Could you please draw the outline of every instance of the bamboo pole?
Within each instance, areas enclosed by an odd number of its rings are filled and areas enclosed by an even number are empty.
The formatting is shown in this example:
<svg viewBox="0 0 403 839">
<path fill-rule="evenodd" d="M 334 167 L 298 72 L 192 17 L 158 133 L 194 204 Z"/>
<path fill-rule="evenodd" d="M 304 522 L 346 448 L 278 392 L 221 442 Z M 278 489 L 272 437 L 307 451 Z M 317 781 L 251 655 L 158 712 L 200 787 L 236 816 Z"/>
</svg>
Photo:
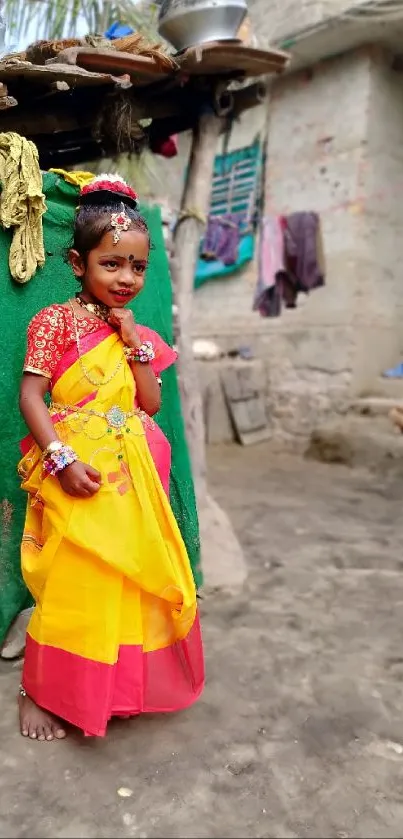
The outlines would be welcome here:
<svg viewBox="0 0 403 839">
<path fill-rule="evenodd" d="M 181 204 L 180 214 L 173 241 L 173 256 L 171 264 L 171 271 L 174 297 L 178 310 L 177 322 L 178 370 L 186 434 L 189 447 L 196 492 L 200 504 L 206 493 L 206 473 L 205 436 L 201 394 L 199 389 L 196 365 L 193 357 L 192 338 L 193 285 L 201 238 L 210 203 L 215 155 L 223 120 L 211 111 L 201 115 L 194 129 L 189 164 Z"/>
<path fill-rule="evenodd" d="M 207 485 L 205 433 L 201 395 L 193 352 L 192 316 L 193 312 L 193 291 L 195 271 L 199 252 L 200 240 L 204 227 L 203 220 L 208 212 L 212 188 L 214 161 L 218 139 L 223 127 L 223 119 L 210 112 L 201 116 L 193 132 L 192 145 L 186 180 L 181 203 L 181 216 L 174 236 L 171 269 L 174 297 L 177 307 L 177 343 L 179 352 L 178 365 L 179 380 L 186 433 L 192 464 L 200 526 L 202 567 L 206 591 L 219 589 L 237 593 L 242 587 L 247 575 L 246 565 L 242 549 L 227 515 L 209 494 Z"/>
</svg>

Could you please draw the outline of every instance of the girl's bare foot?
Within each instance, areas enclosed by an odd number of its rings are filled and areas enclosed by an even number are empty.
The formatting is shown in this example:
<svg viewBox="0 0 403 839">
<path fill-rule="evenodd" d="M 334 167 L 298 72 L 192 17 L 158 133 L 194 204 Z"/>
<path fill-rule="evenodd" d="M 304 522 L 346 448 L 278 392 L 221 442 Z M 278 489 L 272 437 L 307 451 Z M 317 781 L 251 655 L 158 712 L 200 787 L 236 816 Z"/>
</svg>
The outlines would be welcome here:
<svg viewBox="0 0 403 839">
<path fill-rule="evenodd" d="M 66 736 L 66 732 L 61 726 L 57 718 L 46 712 L 33 702 L 29 696 L 20 694 L 18 698 L 20 723 L 20 731 L 23 736 L 42 741 L 46 740 L 50 741 L 54 739 L 62 739 Z"/>
</svg>

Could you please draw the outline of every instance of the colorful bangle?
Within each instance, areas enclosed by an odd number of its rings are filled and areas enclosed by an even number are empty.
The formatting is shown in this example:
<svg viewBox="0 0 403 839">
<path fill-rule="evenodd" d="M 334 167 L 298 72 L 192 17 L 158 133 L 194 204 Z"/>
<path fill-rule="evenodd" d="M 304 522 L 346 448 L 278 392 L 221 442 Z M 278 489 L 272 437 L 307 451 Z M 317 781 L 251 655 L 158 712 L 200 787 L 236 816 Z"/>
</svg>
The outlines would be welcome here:
<svg viewBox="0 0 403 839">
<path fill-rule="evenodd" d="M 55 476 L 64 469 L 78 460 L 78 456 L 74 450 L 69 446 L 64 444 L 54 452 L 45 453 L 43 460 L 44 468 L 45 472 L 49 475 Z"/>
<path fill-rule="evenodd" d="M 155 359 L 155 353 L 153 345 L 150 341 L 145 341 L 137 348 L 125 347 L 124 352 L 126 358 L 129 363 L 132 362 L 149 363 Z"/>
<path fill-rule="evenodd" d="M 124 353 L 126 360 L 130 363 L 135 360 L 135 356 L 136 357 L 138 352 L 136 348 L 126 347 L 124 349 Z"/>
<path fill-rule="evenodd" d="M 45 460 L 47 457 L 63 448 L 63 443 L 59 440 L 54 440 L 49 443 L 47 447 L 43 450 L 42 455 L 42 460 Z"/>
</svg>

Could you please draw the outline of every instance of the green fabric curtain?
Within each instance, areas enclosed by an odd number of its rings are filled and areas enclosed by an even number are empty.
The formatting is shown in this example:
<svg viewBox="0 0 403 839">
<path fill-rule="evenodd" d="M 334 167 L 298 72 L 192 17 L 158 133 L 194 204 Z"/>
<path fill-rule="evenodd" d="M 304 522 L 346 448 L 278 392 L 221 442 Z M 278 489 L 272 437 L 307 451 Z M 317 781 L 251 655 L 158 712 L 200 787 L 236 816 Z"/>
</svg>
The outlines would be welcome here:
<svg viewBox="0 0 403 839">
<path fill-rule="evenodd" d="M 0 400 L 1 422 L 0 449 L 0 645 L 11 623 L 21 609 L 32 604 L 20 574 L 20 542 L 25 511 L 26 497 L 19 487 L 16 465 L 19 459 L 19 441 L 26 432 L 18 407 L 18 395 L 25 348 L 27 325 L 32 316 L 42 308 L 56 302 L 63 302 L 76 291 L 77 285 L 70 268 L 64 260 L 64 254 L 71 242 L 73 218 L 77 201 L 78 190 L 53 173 L 45 173 L 43 179 L 47 208 L 44 220 L 44 233 L 46 264 L 27 285 L 19 285 L 12 281 L 8 267 L 10 232 L 0 229 L 0 277 L 1 299 L 0 366 Z M 170 368 L 162 374 L 162 407 L 157 420 L 172 445 L 171 503 L 186 545 L 197 586 L 202 584 L 199 534 L 194 489 L 180 403 L 178 384 L 175 368 Z M 172 344 L 172 307 L 169 268 L 165 249 L 159 208 L 143 206 L 142 210 L 150 229 L 152 248 L 145 289 L 133 306 L 137 320 L 158 331 L 167 343 Z"/>
</svg>

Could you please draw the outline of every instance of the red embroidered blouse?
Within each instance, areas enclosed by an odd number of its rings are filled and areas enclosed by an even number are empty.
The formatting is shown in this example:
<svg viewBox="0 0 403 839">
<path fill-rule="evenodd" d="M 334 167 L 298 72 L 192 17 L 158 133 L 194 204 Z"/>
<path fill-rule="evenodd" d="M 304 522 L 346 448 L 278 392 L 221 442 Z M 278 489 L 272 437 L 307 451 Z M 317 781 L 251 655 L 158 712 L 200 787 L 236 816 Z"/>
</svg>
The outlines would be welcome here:
<svg viewBox="0 0 403 839">
<path fill-rule="evenodd" d="M 63 355 L 68 350 L 76 343 L 74 320 L 71 310 L 65 305 L 55 304 L 40 311 L 31 321 L 28 327 L 27 338 L 27 350 L 23 370 L 27 372 L 36 373 L 51 380 Z M 138 324 L 138 330 L 142 340 L 151 340 L 153 344 L 156 355 L 152 368 L 157 375 L 176 361 L 176 352 L 164 342 L 162 338 L 156 332 Z M 76 317 L 79 340 L 100 328 L 100 322 L 97 318 Z"/>
<path fill-rule="evenodd" d="M 71 310 L 63 305 L 55 304 L 40 311 L 31 321 L 28 327 L 27 338 L 27 350 L 24 365 L 24 372 L 36 373 L 51 379 L 63 355 L 76 341 L 73 316 Z M 77 317 L 79 339 L 97 330 L 100 324 L 96 318 Z"/>
</svg>

